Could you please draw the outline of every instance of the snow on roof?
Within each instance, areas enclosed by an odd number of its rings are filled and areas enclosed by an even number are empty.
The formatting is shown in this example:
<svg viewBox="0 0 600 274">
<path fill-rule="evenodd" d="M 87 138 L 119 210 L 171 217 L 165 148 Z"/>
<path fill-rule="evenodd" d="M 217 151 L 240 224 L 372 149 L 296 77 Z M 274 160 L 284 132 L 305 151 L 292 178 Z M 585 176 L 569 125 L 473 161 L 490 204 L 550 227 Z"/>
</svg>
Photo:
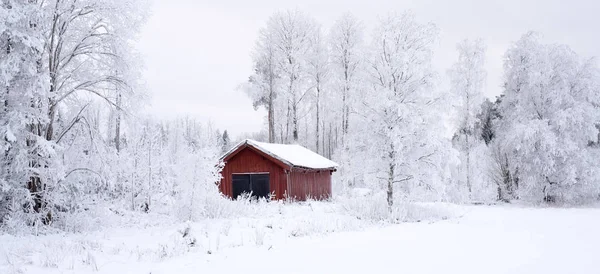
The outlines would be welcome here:
<svg viewBox="0 0 600 274">
<path fill-rule="evenodd" d="M 338 167 L 338 164 L 306 148 L 299 145 L 281 144 L 266 143 L 255 141 L 250 139 L 246 139 L 227 153 L 223 158 L 235 151 L 242 145 L 247 144 L 281 161 L 293 167 L 300 167 L 312 169 L 334 169 Z"/>
</svg>

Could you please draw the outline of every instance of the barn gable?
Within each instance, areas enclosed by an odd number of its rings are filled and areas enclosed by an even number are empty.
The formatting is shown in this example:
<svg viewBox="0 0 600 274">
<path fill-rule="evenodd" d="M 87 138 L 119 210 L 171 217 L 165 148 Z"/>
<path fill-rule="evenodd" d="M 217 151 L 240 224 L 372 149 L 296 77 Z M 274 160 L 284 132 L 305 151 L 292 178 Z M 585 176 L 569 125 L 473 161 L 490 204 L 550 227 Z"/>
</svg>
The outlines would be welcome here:
<svg viewBox="0 0 600 274">
<path fill-rule="evenodd" d="M 266 155 L 261 153 L 258 151 L 249 147 L 244 147 L 228 158 L 222 171 L 222 179 L 219 188 L 223 194 L 232 198 L 235 198 L 233 187 L 233 176 L 239 174 L 269 174 L 269 192 L 274 193 L 277 199 L 283 199 L 283 195 L 287 187 L 286 182 L 287 182 L 283 163 L 280 164 L 275 162 Z"/>
</svg>

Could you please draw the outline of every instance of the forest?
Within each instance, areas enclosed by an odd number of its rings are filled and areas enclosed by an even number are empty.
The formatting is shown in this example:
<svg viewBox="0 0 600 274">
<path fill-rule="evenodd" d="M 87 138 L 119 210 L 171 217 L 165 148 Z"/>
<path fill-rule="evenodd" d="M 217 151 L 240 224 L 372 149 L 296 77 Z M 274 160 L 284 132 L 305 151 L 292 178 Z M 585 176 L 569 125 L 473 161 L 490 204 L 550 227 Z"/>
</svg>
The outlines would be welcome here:
<svg viewBox="0 0 600 274">
<path fill-rule="evenodd" d="M 350 14 L 343 14 L 330 29 L 324 29 L 307 14 L 296 10 L 274 13 L 261 30 L 252 53 L 254 72 L 241 88 L 252 98 L 255 108 L 264 107 L 267 111 L 267 133 L 264 138 L 270 142 L 299 143 L 339 162 L 341 166 L 337 183 L 337 194 L 358 187 L 384 192 L 389 206 L 395 201 L 442 201 L 459 202 L 522 201 L 527 203 L 576 204 L 594 201 L 598 199 L 597 160 L 599 136 L 599 80 L 598 67 L 594 58 L 581 57 L 567 46 L 544 42 L 540 33 L 526 32 L 514 42 L 504 55 L 502 94 L 496 98 L 486 98 L 483 93 L 487 75 L 485 66 L 486 46 L 482 39 L 465 40 L 457 45 L 458 59 L 447 71 L 434 71 L 432 64 L 433 49 L 439 37 L 439 30 L 434 23 L 420 23 L 412 12 L 387 14 L 372 30 L 366 29 L 359 19 Z M 443 79 L 449 83 L 447 89 L 440 85 Z"/>
<path fill-rule="evenodd" d="M 442 216 L 421 207 L 425 203 L 446 209 L 464 205 L 501 205 L 516 204 L 531 207 L 572 207 L 597 203 L 600 198 L 600 153 L 600 71 L 595 57 L 581 56 L 567 45 L 547 41 L 541 33 L 523 30 L 503 55 L 502 95 L 490 99 L 485 95 L 487 46 L 485 40 L 471 36 L 456 45 L 457 58 L 452 66 L 439 71 L 432 63 L 442 30 L 434 23 L 423 22 L 413 11 L 383 13 L 376 25 L 368 26 L 351 13 L 344 13 L 330 26 L 321 25 L 309 13 L 296 9 L 273 12 L 256 35 L 254 47 L 247 50 L 253 64 L 246 82 L 237 83 L 237 95 L 249 98 L 255 110 L 266 111 L 262 129 L 231 137 L 226 129 L 189 115 L 167 120 L 143 112 L 152 96 L 143 77 L 143 58 L 134 44 L 151 11 L 143 0 L 0 0 L 0 235 L 52 235 L 58 233 L 83 233 L 114 226 L 166 221 L 162 224 L 217 221 L 226 216 L 250 217 L 264 211 L 285 216 L 301 216 L 311 205 L 246 200 L 232 202 L 218 192 L 223 153 L 247 137 L 262 142 L 301 145 L 340 164 L 333 178 L 333 197 L 318 206 L 331 209 L 340 218 L 352 217 L 352 221 L 315 225 L 314 231 L 292 230 L 291 236 L 361 227 L 355 220 L 396 223 L 419 220 L 418 214 Z M 251 234 L 263 245 L 264 230 Z"/>
</svg>

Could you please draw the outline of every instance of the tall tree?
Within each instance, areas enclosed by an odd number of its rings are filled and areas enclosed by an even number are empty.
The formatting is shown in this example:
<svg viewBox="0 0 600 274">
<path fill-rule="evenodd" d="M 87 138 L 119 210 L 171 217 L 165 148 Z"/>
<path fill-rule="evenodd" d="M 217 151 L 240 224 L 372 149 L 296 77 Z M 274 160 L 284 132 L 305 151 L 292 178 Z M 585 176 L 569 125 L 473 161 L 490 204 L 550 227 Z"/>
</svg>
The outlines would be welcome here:
<svg viewBox="0 0 600 274">
<path fill-rule="evenodd" d="M 448 72 L 451 82 L 453 93 L 459 97 L 461 102 L 459 113 L 460 124 L 458 132 L 458 139 L 465 141 L 461 145 L 461 150 L 464 154 L 464 176 L 469 196 L 472 193 L 473 175 L 472 153 L 480 138 L 476 135 L 475 130 L 476 116 L 481 105 L 484 100 L 483 89 L 487 75 L 484 68 L 485 62 L 485 46 L 482 40 L 479 39 L 474 41 L 465 40 L 457 45 L 459 55 L 459 59 Z"/>
<path fill-rule="evenodd" d="M 279 70 L 277 64 L 277 52 L 274 35 L 267 27 L 260 30 L 252 57 L 254 65 L 254 74 L 250 76 L 249 80 L 247 84 L 242 85 L 242 89 L 246 92 L 253 102 L 254 109 L 262 106 L 266 108 L 267 112 L 268 136 L 268 140 L 271 144 L 275 142 L 275 100 L 280 92 L 278 89 Z"/>
<path fill-rule="evenodd" d="M 359 20 L 351 14 L 347 13 L 336 21 L 330 32 L 330 42 L 332 69 L 333 77 L 341 98 L 341 117 L 342 137 L 348 133 L 352 97 L 356 94 L 360 80 L 361 65 L 364 53 L 363 46 L 363 27 Z"/>
<path fill-rule="evenodd" d="M 299 138 L 300 115 L 305 114 L 301 112 L 307 108 L 307 98 L 313 88 L 310 86 L 306 63 L 311 51 L 313 39 L 317 29 L 316 24 L 308 15 L 297 10 L 290 10 L 274 13 L 269 19 L 265 28 L 261 29 L 255 52 L 253 56 L 255 67 L 255 72 L 250 78 L 249 85 L 243 86 L 253 101 L 255 107 L 265 106 L 268 112 L 269 134 L 271 143 L 276 139 L 275 129 L 279 128 L 279 142 L 297 142 Z"/>
<path fill-rule="evenodd" d="M 321 141 L 320 136 L 323 134 L 322 129 L 322 110 L 324 87 L 326 86 L 330 76 L 329 59 L 327 48 L 322 35 L 320 28 L 319 28 L 313 37 L 311 52 L 309 53 L 308 64 L 307 63 L 308 74 L 310 78 L 310 85 L 314 88 L 315 108 L 315 123 L 314 127 L 315 131 L 315 149 L 317 153 L 320 153 L 322 146 L 318 145 Z"/>
<path fill-rule="evenodd" d="M 432 183 L 439 182 L 436 172 L 444 170 L 443 161 L 447 154 L 443 151 L 449 147 L 449 140 L 445 140 L 441 137 L 439 109 L 440 97 L 433 87 L 434 73 L 431 67 L 433 49 L 433 44 L 437 37 L 438 29 L 432 24 L 422 24 L 417 22 L 412 14 L 405 13 L 400 15 L 391 14 L 381 20 L 374 33 L 369 61 L 369 80 L 373 88 L 367 96 L 363 96 L 362 114 L 367 121 L 367 128 L 374 157 L 383 160 L 375 167 L 380 179 L 385 180 L 388 204 L 391 210 L 394 200 L 394 186 L 399 183 L 405 194 L 411 191 L 411 185 L 426 185 L 433 189 Z"/>
<path fill-rule="evenodd" d="M 313 36 L 315 35 L 316 25 L 314 21 L 308 15 L 297 10 L 276 13 L 269 19 L 267 28 L 271 30 L 275 36 L 276 48 L 278 52 L 277 64 L 281 73 L 283 84 L 285 87 L 287 103 L 287 112 L 288 114 L 286 127 L 291 127 L 293 141 L 297 143 L 299 134 L 299 109 L 303 101 L 311 89 L 311 86 L 307 87 L 306 82 L 307 81 L 305 63 L 312 46 Z"/>
<path fill-rule="evenodd" d="M 28 224 L 48 223 L 51 219 L 49 195 L 57 179 L 54 173 L 60 169 L 60 164 L 57 160 L 54 143 L 48 141 L 44 138 L 48 127 L 48 72 L 44 70 L 42 62 L 44 55 L 43 19 L 40 4 L 36 1 L 3 1 L 0 7 L 0 14 L 4 19 L 0 26 L 0 44 L 2 48 L 0 55 L 0 83 L 4 91 L 2 95 L 3 107 L 0 123 L 3 128 L 0 132 L 3 138 L 2 181 L 6 186 L 0 188 L 2 192 L 9 190 L 8 204 L 16 215 L 20 215 L 20 209 L 24 208 L 27 215 L 24 219 Z M 24 184 L 27 191 L 22 190 Z"/>
</svg>

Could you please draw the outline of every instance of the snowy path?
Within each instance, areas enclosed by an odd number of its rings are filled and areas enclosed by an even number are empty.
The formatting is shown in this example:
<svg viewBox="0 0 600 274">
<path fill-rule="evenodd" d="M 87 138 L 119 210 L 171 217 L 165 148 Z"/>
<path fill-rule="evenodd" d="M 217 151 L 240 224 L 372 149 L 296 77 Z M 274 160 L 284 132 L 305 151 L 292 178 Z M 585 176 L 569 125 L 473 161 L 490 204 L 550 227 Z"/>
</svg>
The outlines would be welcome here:
<svg viewBox="0 0 600 274">
<path fill-rule="evenodd" d="M 328 236 L 296 238 L 270 246 L 247 246 L 229 249 L 212 255 L 193 253 L 155 263 L 122 262 L 100 266 L 99 271 L 89 273 L 143 273 L 147 274 L 188 273 L 425 273 L 545 273 L 600 273 L 600 209 L 536 209 L 481 207 L 473 207 L 461 218 L 433 223 L 418 223 L 402 224 L 384 228 L 376 228 L 360 232 L 335 233 Z M 67 270 L 59 273 L 72 273 Z"/>
</svg>

